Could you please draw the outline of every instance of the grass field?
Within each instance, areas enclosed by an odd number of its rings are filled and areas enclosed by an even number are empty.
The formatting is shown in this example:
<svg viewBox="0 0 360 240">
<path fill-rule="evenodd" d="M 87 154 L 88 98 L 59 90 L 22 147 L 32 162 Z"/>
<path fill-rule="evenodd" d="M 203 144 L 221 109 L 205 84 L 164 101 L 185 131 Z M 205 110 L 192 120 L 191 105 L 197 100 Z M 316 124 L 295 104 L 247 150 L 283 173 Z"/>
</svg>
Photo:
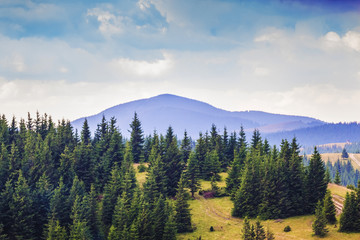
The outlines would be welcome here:
<svg viewBox="0 0 360 240">
<path fill-rule="evenodd" d="M 341 153 L 324 153 L 320 155 L 322 159 L 325 163 L 328 161 L 329 161 L 333 164 L 338 160 L 340 160 L 341 164 L 342 162 L 347 163 L 348 160 L 350 160 L 352 164 L 352 166 L 356 169 L 360 170 L 360 166 L 353 160 L 355 159 L 350 158 L 344 159 L 341 157 Z M 360 154 L 352 154 L 353 157 L 359 162 L 360 162 Z M 310 160 L 311 155 L 307 155 L 307 156 Z"/>
<path fill-rule="evenodd" d="M 188 240 L 186 239 L 198 239 L 201 235 L 201 239 L 211 240 L 224 239 L 241 239 L 242 219 L 231 217 L 231 209 L 233 208 L 233 204 L 229 197 L 216 198 L 210 199 L 205 199 L 197 195 L 196 200 L 189 200 L 193 223 L 196 229 L 193 233 L 178 234 L 178 239 Z M 320 239 L 320 238 L 312 236 L 312 223 L 314 219 L 314 215 L 308 215 L 284 219 L 279 222 L 273 220 L 263 221 L 264 228 L 268 228 L 275 234 L 275 238 L 279 240 L 294 239 Z M 353 234 L 339 233 L 338 228 L 333 225 L 328 225 L 328 234 L 325 239 L 347 240 L 348 239 L 360 239 L 360 233 Z M 344 198 L 349 189 L 335 184 L 329 184 L 328 187 L 334 195 Z M 222 175 L 222 181 L 218 183 L 218 186 L 225 186 L 225 179 L 228 174 L 224 173 Z M 205 190 L 210 188 L 210 181 L 202 181 L 202 186 Z M 282 230 L 288 225 L 292 228 L 291 232 L 286 233 Z M 213 226 L 215 230 L 214 232 L 210 232 L 210 227 Z"/>
<path fill-rule="evenodd" d="M 181 240 L 197 240 L 201 236 L 201 240 L 209 240 L 228 239 L 230 240 L 241 239 L 242 229 L 242 219 L 231 217 L 231 210 L 233 207 L 233 203 L 229 197 L 206 199 L 196 194 L 196 199 L 189 201 L 192 217 L 192 222 L 196 229 L 194 232 L 190 233 L 178 234 L 177 237 Z M 314 215 L 305 215 L 280 220 L 282 221 L 268 220 L 263 222 L 264 227 L 270 229 L 275 235 L 275 239 L 279 240 L 296 239 L 310 240 L 311 239 L 320 239 L 320 238 L 312 236 L 312 223 L 314 219 Z M 324 239 L 344 240 L 353 239 L 360 239 L 360 233 L 351 234 L 341 233 L 338 232 L 338 226 L 328 225 L 328 234 Z M 347 192 L 352 191 L 344 187 L 334 184 L 329 184 L 328 187 L 334 196 L 338 196 L 338 201 L 342 202 Z M 138 173 L 137 169 L 137 165 L 135 165 L 137 179 L 141 185 L 145 182 L 147 172 Z M 227 173 L 221 173 L 222 180 L 218 184 L 219 187 L 223 187 L 226 185 L 225 180 L 227 176 Z M 202 189 L 210 189 L 211 187 L 210 181 L 203 181 L 202 179 L 201 184 Z M 291 227 L 292 231 L 286 233 L 282 230 L 288 225 Z M 213 226 L 216 231 L 210 232 L 210 227 Z"/>
</svg>

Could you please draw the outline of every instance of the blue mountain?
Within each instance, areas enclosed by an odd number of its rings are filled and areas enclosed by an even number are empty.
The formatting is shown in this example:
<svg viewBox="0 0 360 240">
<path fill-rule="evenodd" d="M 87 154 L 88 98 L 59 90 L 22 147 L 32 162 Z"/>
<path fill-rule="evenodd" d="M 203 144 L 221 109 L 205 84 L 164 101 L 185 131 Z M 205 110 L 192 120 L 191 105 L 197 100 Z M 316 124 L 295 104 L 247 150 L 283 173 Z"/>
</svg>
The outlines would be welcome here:
<svg viewBox="0 0 360 240">
<path fill-rule="evenodd" d="M 120 130 L 125 137 L 129 137 L 130 124 L 135 112 L 137 113 L 142 125 L 145 135 L 152 134 L 155 130 L 160 134 L 165 134 L 167 127 L 172 126 L 176 135 L 181 139 L 185 130 L 194 139 L 198 138 L 199 132 L 204 132 L 211 128 L 211 124 L 215 124 L 220 131 L 226 126 L 228 132 L 239 131 L 241 125 L 248 132 L 252 132 L 255 128 L 259 129 L 261 133 L 267 134 L 319 126 L 325 124 L 324 122 L 310 117 L 296 116 L 269 113 L 258 111 L 237 111 L 233 112 L 220 109 L 203 102 L 170 94 L 164 94 L 158 96 L 124 103 L 107 109 L 97 114 L 86 117 L 93 134 L 104 115 L 108 121 L 111 117 L 115 117 Z M 81 118 L 72 122 L 73 127 L 80 131 L 85 118 Z"/>
</svg>

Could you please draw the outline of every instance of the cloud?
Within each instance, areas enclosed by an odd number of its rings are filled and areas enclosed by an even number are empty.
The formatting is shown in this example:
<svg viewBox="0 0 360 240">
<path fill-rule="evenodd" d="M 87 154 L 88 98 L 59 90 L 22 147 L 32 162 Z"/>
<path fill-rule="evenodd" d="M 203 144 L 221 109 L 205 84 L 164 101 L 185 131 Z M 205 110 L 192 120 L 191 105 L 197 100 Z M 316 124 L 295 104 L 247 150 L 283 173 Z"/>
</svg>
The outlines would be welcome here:
<svg viewBox="0 0 360 240">
<path fill-rule="evenodd" d="M 341 37 L 335 32 L 330 31 L 323 38 L 324 44 L 328 49 L 341 48 L 347 47 L 346 48 L 360 52 L 360 32 L 356 31 L 349 31 L 342 37 Z"/>
<path fill-rule="evenodd" d="M 164 53 L 163 57 L 165 57 L 163 59 L 159 59 L 152 61 L 144 61 L 142 60 L 138 61 L 125 58 L 116 59 L 112 61 L 112 66 L 117 70 L 121 72 L 125 72 L 131 74 L 138 75 L 136 76 L 154 77 L 159 76 L 166 72 L 170 70 L 173 65 L 173 62 L 170 54 Z"/>
<path fill-rule="evenodd" d="M 99 8 L 96 8 L 88 10 L 87 15 L 88 16 L 92 17 L 96 17 L 97 21 L 100 23 L 99 27 L 99 31 L 106 37 L 110 37 L 114 35 L 121 34 L 123 31 L 124 26 L 123 25 L 124 18 L 121 16 L 117 16 L 113 14 L 108 11 L 103 10 Z"/>
</svg>

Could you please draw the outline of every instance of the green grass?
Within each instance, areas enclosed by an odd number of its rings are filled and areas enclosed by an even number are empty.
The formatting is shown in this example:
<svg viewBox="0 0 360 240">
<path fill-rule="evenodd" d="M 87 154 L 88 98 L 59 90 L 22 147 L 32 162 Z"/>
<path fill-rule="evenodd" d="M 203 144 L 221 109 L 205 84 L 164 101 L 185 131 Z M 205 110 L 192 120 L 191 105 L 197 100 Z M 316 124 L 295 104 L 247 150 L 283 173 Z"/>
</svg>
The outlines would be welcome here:
<svg viewBox="0 0 360 240">
<path fill-rule="evenodd" d="M 328 183 L 328 188 L 331 192 L 331 193 L 339 196 L 345 198 L 347 192 L 351 192 L 352 190 L 346 188 L 346 187 L 330 183 L 329 185 Z"/>
<path fill-rule="evenodd" d="M 231 210 L 233 207 L 233 203 L 229 197 L 215 198 L 206 200 L 197 195 L 197 199 L 193 200 L 189 200 L 191 211 L 193 224 L 196 228 L 195 232 L 179 234 L 177 236 L 179 240 L 197 239 L 201 236 L 202 239 L 208 240 L 227 239 L 231 240 L 236 239 L 241 239 L 242 223 L 242 219 L 231 217 Z M 309 215 L 305 216 L 300 216 L 283 219 L 282 222 L 277 222 L 273 220 L 268 220 L 263 222 L 264 227 L 270 229 L 275 235 L 275 240 L 300 239 L 306 240 L 321 239 L 316 237 L 312 236 L 312 223 L 314 219 L 314 215 Z M 324 239 L 344 240 L 353 239 L 360 239 L 360 233 L 354 233 L 350 234 L 338 232 L 338 224 L 335 229 L 334 225 L 328 225 L 328 234 Z M 345 198 L 346 192 L 350 191 L 349 189 L 335 184 L 329 184 L 328 187 L 332 193 Z M 138 173 L 136 164 L 135 166 L 137 179 L 141 185 L 145 182 L 147 172 Z M 227 176 L 227 173 L 221 173 L 222 180 L 218 182 L 218 187 L 223 187 L 226 185 L 225 180 Z M 202 189 L 210 189 L 211 187 L 210 181 L 202 181 L 201 182 Z M 292 231 L 286 233 L 282 230 L 288 225 L 291 227 Z M 213 226 L 215 230 L 214 232 L 210 232 L 210 227 Z"/>
</svg>

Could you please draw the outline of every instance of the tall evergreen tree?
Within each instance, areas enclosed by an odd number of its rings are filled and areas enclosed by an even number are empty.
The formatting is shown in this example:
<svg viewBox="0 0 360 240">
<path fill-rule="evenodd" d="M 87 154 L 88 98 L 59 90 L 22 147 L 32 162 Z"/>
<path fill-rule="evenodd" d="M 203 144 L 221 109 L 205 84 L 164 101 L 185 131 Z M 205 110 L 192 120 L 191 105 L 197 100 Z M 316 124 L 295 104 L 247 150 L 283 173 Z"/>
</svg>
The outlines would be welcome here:
<svg viewBox="0 0 360 240">
<path fill-rule="evenodd" d="M 187 162 L 187 166 L 185 174 L 186 184 L 185 184 L 190 190 L 192 196 L 194 199 L 194 193 L 198 191 L 196 190 L 199 190 L 201 186 L 200 183 L 200 177 L 199 164 L 198 164 L 196 156 L 194 152 L 192 152 L 191 151 L 190 156 Z"/>
<path fill-rule="evenodd" d="M 187 232 L 192 232 L 191 220 L 191 216 L 190 212 L 189 205 L 186 198 L 186 192 L 184 188 L 185 187 L 184 183 L 184 179 L 182 176 L 179 182 L 177 193 L 175 197 L 176 198 L 175 203 L 175 215 L 174 217 L 177 228 L 178 233 Z"/>
<path fill-rule="evenodd" d="M 90 130 L 87 119 L 85 118 L 82 128 L 81 135 L 81 140 L 84 145 L 87 145 L 91 143 L 91 135 Z"/>
<path fill-rule="evenodd" d="M 131 145 L 131 149 L 135 164 L 136 163 L 141 162 L 143 158 L 143 146 L 144 142 L 143 131 L 142 129 L 140 120 L 139 120 L 136 112 L 135 111 L 134 116 L 132 122 L 130 125 L 131 129 L 131 136 L 130 141 Z"/>
<path fill-rule="evenodd" d="M 335 184 L 340 185 L 341 183 L 341 179 L 339 170 L 337 169 L 335 176 L 334 182 Z"/>
<path fill-rule="evenodd" d="M 340 216 L 340 222 L 339 220 L 340 225 L 339 230 L 341 232 L 355 232 L 360 231 L 359 225 L 359 221 L 360 217 L 356 196 L 354 192 L 348 193 L 347 192 L 342 213 Z"/>
<path fill-rule="evenodd" d="M 249 219 L 246 217 L 245 217 L 243 222 L 242 235 L 242 239 L 245 240 L 254 240 L 254 229 L 251 228 L 251 225 Z"/>
<path fill-rule="evenodd" d="M 332 199 L 331 193 L 328 189 L 327 191 L 324 200 L 324 211 L 326 219 L 329 224 L 335 224 L 337 220 L 336 217 L 336 209 L 334 203 Z"/>
<path fill-rule="evenodd" d="M 315 210 L 315 220 L 312 225 L 312 230 L 313 228 L 314 235 L 322 237 L 324 237 L 328 231 L 326 227 L 326 224 L 327 222 L 321 201 L 319 200 L 317 204 L 317 206 Z"/>
<path fill-rule="evenodd" d="M 232 163 L 228 173 L 229 173 L 227 178 L 226 179 L 226 189 L 225 187 L 226 192 L 230 195 L 232 199 L 234 198 L 234 194 L 240 185 L 241 181 L 240 177 L 241 173 L 242 164 L 240 158 L 238 151 L 235 150 L 234 157 L 234 159 Z"/>
<path fill-rule="evenodd" d="M 311 157 L 306 180 L 307 201 L 308 211 L 310 212 L 314 212 L 316 205 L 318 201 L 323 199 L 325 195 L 327 187 L 327 185 L 325 181 L 324 180 L 325 173 L 325 169 L 323 161 L 322 161 L 320 153 L 318 152 L 316 147 L 315 146 L 314 151 L 314 152 Z"/>
</svg>

